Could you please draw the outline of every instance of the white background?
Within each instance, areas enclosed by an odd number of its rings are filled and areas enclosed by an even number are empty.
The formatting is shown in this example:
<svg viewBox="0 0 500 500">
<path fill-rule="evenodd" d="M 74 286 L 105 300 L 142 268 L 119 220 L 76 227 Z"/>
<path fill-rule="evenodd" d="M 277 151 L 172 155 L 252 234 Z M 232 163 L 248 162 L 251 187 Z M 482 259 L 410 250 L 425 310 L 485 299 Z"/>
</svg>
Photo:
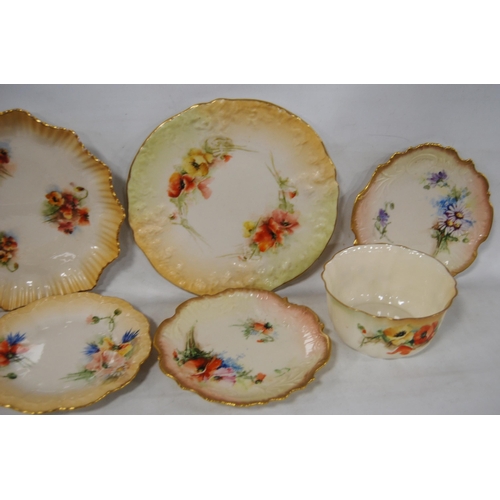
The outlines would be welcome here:
<svg viewBox="0 0 500 500">
<path fill-rule="evenodd" d="M 324 264 L 339 250 L 351 245 L 354 238 L 349 226 L 355 196 L 364 188 L 378 164 L 386 162 L 393 153 L 426 142 L 435 142 L 455 148 L 461 157 L 473 159 L 477 169 L 489 179 L 492 205 L 497 207 L 500 196 L 500 86 L 435 86 L 287 85 L 35 86 L 4 85 L 0 87 L 0 110 L 22 107 L 44 122 L 74 130 L 88 149 L 111 168 L 116 193 L 126 208 L 126 182 L 130 166 L 137 151 L 150 132 L 161 122 L 194 104 L 220 97 L 262 99 L 282 106 L 308 122 L 321 137 L 336 167 L 340 189 L 339 212 L 335 232 L 324 253 L 308 272 L 276 291 L 293 302 L 307 305 L 318 314 L 332 340 L 332 355 L 328 364 L 318 372 L 316 380 L 284 401 L 246 408 L 234 408 L 207 402 L 195 394 L 180 389 L 175 381 L 160 373 L 154 349 L 135 380 L 124 389 L 87 408 L 76 410 L 72 414 L 461 414 L 496 414 L 500 413 L 499 364 L 500 346 L 499 327 L 500 267 L 497 257 L 500 238 L 495 220 L 489 239 L 480 246 L 477 260 L 457 277 L 459 293 L 449 311 L 437 336 L 426 350 L 414 357 L 389 361 L 370 358 L 348 348 L 337 337 L 327 313 L 324 289 L 320 274 Z M 134 241 L 126 220 L 119 235 L 122 250 L 118 259 L 105 269 L 94 291 L 104 295 L 122 297 L 145 314 L 151 322 L 151 335 L 163 319 L 172 316 L 177 306 L 192 295 L 179 289 L 156 273 Z M 13 414 L 13 410 L 0 408 L 0 414 Z"/>
</svg>

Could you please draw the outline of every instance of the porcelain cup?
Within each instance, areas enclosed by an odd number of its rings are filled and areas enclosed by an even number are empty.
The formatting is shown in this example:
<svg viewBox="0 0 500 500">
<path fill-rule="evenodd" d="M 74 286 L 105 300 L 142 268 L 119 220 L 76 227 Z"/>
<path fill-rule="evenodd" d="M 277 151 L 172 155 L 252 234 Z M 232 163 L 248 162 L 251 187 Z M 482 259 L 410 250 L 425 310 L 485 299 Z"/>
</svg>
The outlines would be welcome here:
<svg viewBox="0 0 500 500">
<path fill-rule="evenodd" d="M 338 253 L 326 264 L 322 277 L 326 288 L 329 313 L 336 332 L 348 346 L 373 357 L 391 359 L 411 356 L 423 350 L 436 335 L 445 314 L 457 293 L 456 281 L 443 264 L 436 259 L 424 253 L 401 246 L 388 244 L 367 244 L 350 247 Z"/>
</svg>

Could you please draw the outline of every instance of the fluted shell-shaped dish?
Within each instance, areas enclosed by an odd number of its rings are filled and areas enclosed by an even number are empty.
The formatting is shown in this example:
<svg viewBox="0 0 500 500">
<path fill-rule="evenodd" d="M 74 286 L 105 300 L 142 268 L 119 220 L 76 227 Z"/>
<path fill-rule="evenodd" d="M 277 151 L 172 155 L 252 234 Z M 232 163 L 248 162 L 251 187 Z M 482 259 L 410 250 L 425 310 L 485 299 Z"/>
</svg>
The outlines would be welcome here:
<svg viewBox="0 0 500 500">
<path fill-rule="evenodd" d="M 136 376 L 140 366 L 149 355 L 151 348 L 148 319 L 128 303 L 120 299 L 86 292 L 43 298 L 15 311 L 5 314 L 0 320 L 0 405 L 28 413 L 43 413 L 58 410 L 70 410 L 95 403 L 108 394 L 125 386 Z"/>
<path fill-rule="evenodd" d="M 492 225 L 493 209 L 489 201 L 488 182 L 484 176 L 476 170 L 472 160 L 462 160 L 454 149 L 436 144 L 424 144 L 410 149 L 403 153 L 395 153 L 387 163 L 378 166 L 370 182 L 358 196 L 354 205 L 351 226 L 356 238 L 355 244 L 379 243 L 390 243 L 402 245 L 424 252 L 440 260 L 454 275 L 466 269 L 476 258 L 478 246 L 488 237 Z"/>
<path fill-rule="evenodd" d="M 245 289 L 232 289 L 213 296 L 207 296 L 191 299 L 180 305 L 173 317 L 164 321 L 155 333 L 154 344 L 159 353 L 160 367 L 165 374 L 174 378 L 181 387 L 195 392 L 207 400 L 235 406 L 248 406 L 283 399 L 293 391 L 305 387 L 313 378 L 316 371 L 328 361 L 330 353 L 330 342 L 316 314 L 307 307 L 293 304 L 269 291 Z"/>
<path fill-rule="evenodd" d="M 196 294 L 214 294 L 229 288 L 247 287 L 271 290 L 301 274 L 318 258 L 332 235 L 337 215 L 338 187 L 335 168 L 317 134 L 300 118 L 273 104 L 255 100 L 237 100 L 219 99 L 208 103 L 196 105 L 164 122 L 153 132 L 141 147 L 131 167 L 128 184 L 129 218 L 136 242 L 159 273 L 177 286 Z"/>
<path fill-rule="evenodd" d="M 0 307 L 6 310 L 14 309 L 46 296 L 65 294 L 93 288 L 105 266 L 115 259 L 119 252 L 118 233 L 125 214 L 114 192 L 109 168 L 88 152 L 73 131 L 45 124 L 25 111 L 16 109 L 0 113 Z"/>
</svg>

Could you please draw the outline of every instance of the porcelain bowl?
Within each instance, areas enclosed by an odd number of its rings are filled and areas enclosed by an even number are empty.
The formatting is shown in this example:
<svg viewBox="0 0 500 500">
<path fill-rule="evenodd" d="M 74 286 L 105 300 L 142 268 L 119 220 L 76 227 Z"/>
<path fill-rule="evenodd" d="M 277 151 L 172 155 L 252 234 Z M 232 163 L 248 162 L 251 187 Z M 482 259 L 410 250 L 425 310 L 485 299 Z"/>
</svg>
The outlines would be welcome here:
<svg viewBox="0 0 500 500">
<path fill-rule="evenodd" d="M 436 259 L 424 253 L 401 246 L 386 244 L 368 244 L 350 247 L 338 253 L 326 264 L 322 277 L 326 288 L 329 313 L 336 332 L 348 346 L 373 357 L 392 359 L 416 354 L 425 348 L 436 335 L 445 314 L 457 293 L 456 281 L 444 265 Z"/>
</svg>

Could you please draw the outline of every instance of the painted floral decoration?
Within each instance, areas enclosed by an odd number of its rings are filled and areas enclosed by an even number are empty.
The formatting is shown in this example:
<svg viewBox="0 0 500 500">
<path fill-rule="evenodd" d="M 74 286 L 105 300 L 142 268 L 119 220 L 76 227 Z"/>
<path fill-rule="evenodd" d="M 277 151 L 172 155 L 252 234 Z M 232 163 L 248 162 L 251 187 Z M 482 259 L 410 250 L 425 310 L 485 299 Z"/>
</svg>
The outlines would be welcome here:
<svg viewBox="0 0 500 500">
<path fill-rule="evenodd" d="M 214 354 L 213 351 L 203 351 L 197 344 L 194 338 L 194 327 L 189 331 L 184 350 L 175 350 L 173 353 L 173 358 L 186 374 L 200 382 L 226 382 L 234 385 L 238 381 L 246 381 L 255 384 L 259 384 L 263 382 L 266 376 L 264 373 L 251 374 L 252 370 L 245 370 L 238 362 L 238 361 L 220 354 Z"/>
<path fill-rule="evenodd" d="M 397 348 L 387 354 L 396 354 L 407 355 L 415 350 L 427 344 L 434 336 L 437 331 L 438 325 L 438 321 L 431 324 L 420 327 L 415 327 L 409 324 L 401 328 L 395 328 L 393 327 L 382 330 L 382 328 L 372 335 L 368 335 L 367 331 L 363 325 L 357 324 L 358 328 L 364 337 L 360 345 L 362 346 L 368 343 L 374 343 L 383 342 L 389 349 Z"/>
<path fill-rule="evenodd" d="M 261 343 L 266 343 L 275 341 L 276 332 L 275 332 L 272 324 L 268 322 L 264 321 L 258 322 L 252 319 L 248 319 L 245 323 L 234 325 L 235 326 L 243 328 L 243 333 L 245 338 L 247 339 L 251 337 L 257 337 L 256 342 Z"/>
<path fill-rule="evenodd" d="M 0 150 L 0 179 L 6 178 L 11 176 L 7 166 L 10 162 L 9 151 L 5 148 L 1 147 Z"/>
<path fill-rule="evenodd" d="M 13 363 L 17 363 L 23 361 L 24 359 L 23 355 L 30 349 L 25 341 L 27 335 L 18 333 L 10 333 L 5 337 L 0 337 L 0 369 L 10 366 Z M 6 375 L 0 375 L 1 377 L 11 379 L 16 379 L 17 375 L 15 373 L 11 372 Z"/>
<path fill-rule="evenodd" d="M 57 225 L 58 230 L 66 234 L 72 234 L 77 226 L 87 226 L 90 224 L 89 213 L 89 209 L 83 206 L 83 202 L 88 196 L 88 191 L 84 188 L 80 186 L 75 186 L 71 183 L 71 189 L 61 190 L 53 190 L 46 194 L 43 209 L 43 214 L 45 221 Z"/>
<path fill-rule="evenodd" d="M 432 227 L 432 237 L 436 239 L 436 248 L 434 255 L 442 251 L 449 251 L 448 245 L 452 242 L 456 242 L 469 243 L 468 232 L 475 222 L 472 217 L 472 213 L 468 206 L 467 199 L 471 194 L 468 188 L 458 188 L 449 184 L 449 179 L 445 169 L 438 172 L 429 173 L 424 182 L 424 189 L 429 190 L 433 188 L 439 188 L 443 191 L 444 190 L 446 194 L 432 202 L 437 209 L 437 221 Z"/>
<path fill-rule="evenodd" d="M 268 168 L 277 183 L 279 188 L 278 197 L 278 207 L 271 212 L 255 221 L 245 221 L 243 224 L 243 236 L 248 239 L 248 246 L 244 249 L 243 254 L 238 257 L 242 260 L 247 260 L 260 257 L 260 254 L 268 251 L 277 249 L 284 244 L 287 237 L 291 235 L 300 227 L 298 214 L 295 211 L 293 203 L 290 201 L 298 195 L 298 191 L 289 179 L 281 177 L 275 166 L 273 158 L 271 154 L 271 167 Z"/>
<path fill-rule="evenodd" d="M 229 153 L 238 150 L 247 151 L 243 147 L 235 145 L 230 138 L 222 137 L 217 137 L 206 140 L 201 148 L 193 148 L 189 150 L 179 166 L 175 167 L 174 173 L 170 176 L 167 192 L 171 202 L 177 209 L 168 216 L 173 224 L 181 225 L 198 238 L 203 239 L 199 233 L 190 225 L 187 218 L 189 203 L 193 202 L 199 193 L 205 199 L 210 198 L 212 191 L 209 184 L 213 181 L 212 174 L 218 165 L 229 162 L 232 157 Z"/>
<path fill-rule="evenodd" d="M 103 335 L 95 342 L 88 343 L 83 352 L 88 357 L 88 361 L 81 371 L 69 374 L 64 378 L 74 380 L 83 380 L 90 381 L 96 379 L 103 382 L 107 382 L 115 380 L 125 373 L 129 367 L 130 363 L 129 361 L 134 351 L 135 342 L 140 330 L 134 331 L 129 330 L 124 334 L 118 343 L 110 336 Z"/>
<path fill-rule="evenodd" d="M 119 309 L 116 309 L 113 313 L 112 315 L 107 316 L 103 317 L 99 317 L 94 315 L 89 315 L 86 320 L 87 324 L 92 324 L 94 325 L 99 323 L 102 321 L 107 321 L 108 323 L 108 328 L 110 332 L 113 331 L 116 325 L 115 318 L 121 314 L 123 312 Z"/>
<path fill-rule="evenodd" d="M 384 208 L 380 208 L 375 220 L 374 226 L 380 236 L 380 240 L 384 238 L 391 242 L 387 234 L 388 225 L 392 223 L 389 221 L 390 217 L 389 210 L 394 210 L 394 203 L 390 202 L 385 202 Z"/>
<path fill-rule="evenodd" d="M 0 232 L 0 266 L 4 267 L 12 272 L 16 271 L 19 267 L 18 263 L 14 261 L 17 251 L 18 247 L 18 243 L 13 237 L 8 235 L 4 232 Z"/>
</svg>

